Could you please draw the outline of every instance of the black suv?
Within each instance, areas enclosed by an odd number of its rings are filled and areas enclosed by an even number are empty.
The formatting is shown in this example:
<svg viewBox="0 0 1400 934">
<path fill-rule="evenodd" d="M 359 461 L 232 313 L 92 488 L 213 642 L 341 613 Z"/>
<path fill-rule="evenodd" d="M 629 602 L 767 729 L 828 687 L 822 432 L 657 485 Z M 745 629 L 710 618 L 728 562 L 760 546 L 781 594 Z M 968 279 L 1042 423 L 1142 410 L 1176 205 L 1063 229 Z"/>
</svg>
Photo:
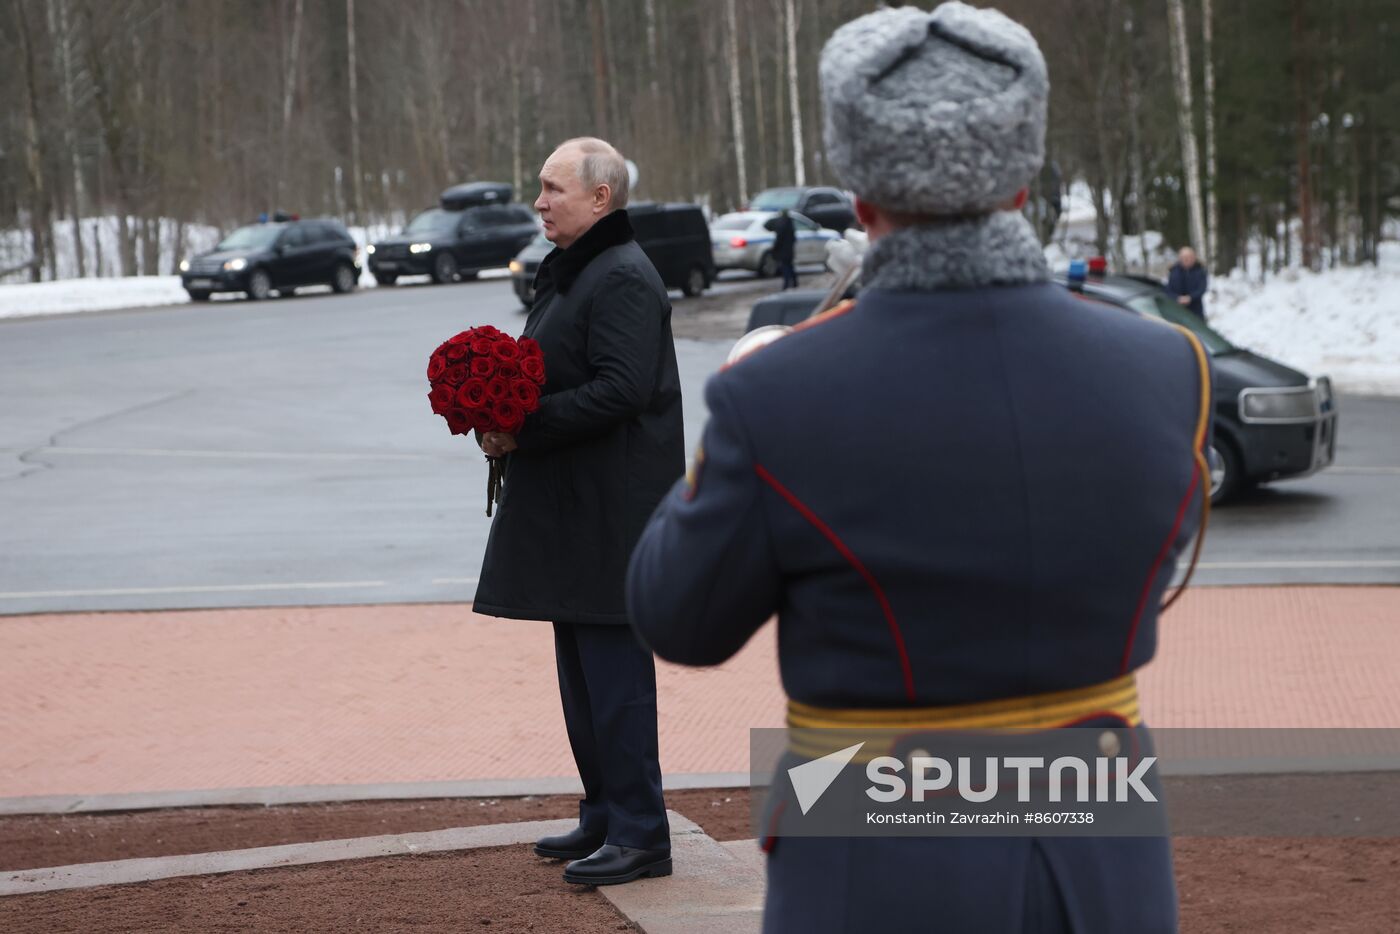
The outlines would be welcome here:
<svg viewBox="0 0 1400 934">
<path fill-rule="evenodd" d="M 429 274 L 437 284 L 472 278 L 482 269 L 505 266 L 540 230 L 533 211 L 521 204 L 509 203 L 513 193 L 511 185 L 481 182 L 455 186 L 443 192 L 440 206 L 418 213 L 398 235 L 373 243 L 367 248 L 370 270 L 381 285 L 392 285 L 399 276 Z"/>
<path fill-rule="evenodd" d="M 1212 502 L 1219 503 L 1257 483 L 1306 476 L 1334 463 L 1338 412 L 1328 377 L 1312 378 L 1280 363 L 1235 346 L 1167 294 L 1161 282 L 1146 277 L 1092 274 L 1057 277 L 1058 283 L 1087 298 L 1130 312 L 1186 327 L 1198 336 L 1213 362 L 1214 443 L 1211 459 Z M 766 325 L 792 325 L 806 318 L 825 293 L 813 290 L 794 290 L 760 300 L 752 309 L 747 330 Z"/>
<path fill-rule="evenodd" d="M 716 271 L 708 226 L 701 208 L 696 204 L 640 202 L 628 206 L 627 212 L 637 242 L 651 261 L 667 288 L 680 290 L 687 296 L 698 296 L 714 282 Z M 533 280 L 540 263 L 554 246 L 540 233 L 510 264 L 514 290 L 525 306 L 530 307 L 534 301 Z"/>
<path fill-rule="evenodd" d="M 853 205 L 846 195 L 837 189 L 828 187 L 784 187 L 767 189 L 752 198 L 747 209 L 755 211 L 780 211 L 785 209 L 801 214 L 822 226 L 840 233 L 848 228 L 858 226 Z"/>
<path fill-rule="evenodd" d="M 277 220 L 240 227 L 227 236 L 213 249 L 180 262 L 182 284 L 193 301 L 205 301 L 216 292 L 243 292 L 252 300 L 266 299 L 275 291 L 282 295 L 290 294 L 300 286 L 329 285 L 338 293 L 350 292 L 357 286 L 360 270 L 356 244 L 342 223 L 332 219 L 305 220 L 279 214 Z"/>
</svg>

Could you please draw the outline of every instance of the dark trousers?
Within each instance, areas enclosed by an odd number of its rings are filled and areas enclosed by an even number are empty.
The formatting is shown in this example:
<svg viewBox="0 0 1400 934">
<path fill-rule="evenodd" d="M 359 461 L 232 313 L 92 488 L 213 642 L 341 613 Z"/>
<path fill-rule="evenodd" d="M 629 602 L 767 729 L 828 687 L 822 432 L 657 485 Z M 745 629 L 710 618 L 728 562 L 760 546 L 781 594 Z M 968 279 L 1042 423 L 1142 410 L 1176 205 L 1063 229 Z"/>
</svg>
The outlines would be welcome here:
<svg viewBox="0 0 1400 934">
<path fill-rule="evenodd" d="M 580 823 L 586 832 L 615 845 L 652 850 L 669 849 L 669 828 L 664 805 L 659 763 L 655 669 L 653 656 L 637 639 L 630 626 L 554 622 L 557 669 L 567 733 L 586 796 L 580 801 Z"/>
<path fill-rule="evenodd" d="M 779 268 L 783 281 L 782 289 L 797 288 L 799 283 L 795 267 L 795 262 L 791 259 L 779 260 Z"/>
</svg>

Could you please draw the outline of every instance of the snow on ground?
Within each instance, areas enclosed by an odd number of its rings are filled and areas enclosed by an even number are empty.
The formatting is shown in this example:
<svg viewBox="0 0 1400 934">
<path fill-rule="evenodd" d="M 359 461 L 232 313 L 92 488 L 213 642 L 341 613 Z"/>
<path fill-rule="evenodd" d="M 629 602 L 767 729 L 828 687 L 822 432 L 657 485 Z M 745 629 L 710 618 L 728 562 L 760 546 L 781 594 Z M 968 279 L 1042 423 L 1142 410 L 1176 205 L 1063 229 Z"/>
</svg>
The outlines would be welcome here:
<svg viewBox="0 0 1400 934">
<path fill-rule="evenodd" d="M 85 256 L 85 270 L 90 277 L 96 275 L 100 263 L 103 276 L 116 276 L 119 263 L 119 232 L 117 216 L 108 216 L 83 218 L 79 224 Z M 187 223 L 182 230 L 176 220 L 164 217 L 160 222 L 160 252 L 158 271 L 173 272 L 179 259 L 192 253 L 210 249 L 220 238 L 220 230 L 210 225 Z M 76 250 L 71 219 L 55 219 L 53 227 L 57 280 L 71 279 L 77 276 Z M 0 269 L 6 269 L 24 262 L 32 256 L 30 234 L 26 228 L 0 230 Z M 24 281 L 25 274 L 14 274 L 4 282 Z M 177 243 L 177 234 L 183 235 L 183 243 Z"/>
<path fill-rule="evenodd" d="M 48 282 L 0 285 L 0 317 L 15 317 L 187 303 L 189 299 L 178 276 L 143 276 L 141 277 L 68 279 Z"/>
<path fill-rule="evenodd" d="M 1214 280 L 1206 305 L 1208 321 L 1234 343 L 1314 375 L 1330 375 L 1339 390 L 1359 394 L 1400 395 L 1400 242 L 1382 242 L 1378 266 L 1341 267 L 1317 273 L 1288 269 L 1260 284 L 1242 274 Z"/>
</svg>

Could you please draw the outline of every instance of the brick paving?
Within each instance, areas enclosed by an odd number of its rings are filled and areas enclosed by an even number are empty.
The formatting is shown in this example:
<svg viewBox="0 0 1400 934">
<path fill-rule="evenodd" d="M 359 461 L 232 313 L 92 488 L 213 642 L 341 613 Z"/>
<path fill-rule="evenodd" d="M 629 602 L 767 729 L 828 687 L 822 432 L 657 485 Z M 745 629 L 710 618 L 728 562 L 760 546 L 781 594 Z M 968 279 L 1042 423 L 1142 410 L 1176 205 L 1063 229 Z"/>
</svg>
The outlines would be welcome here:
<svg viewBox="0 0 1400 934">
<path fill-rule="evenodd" d="M 550 630 L 546 624 L 482 618 L 460 604 L 397 606 L 248 609 L 0 617 L 0 797 L 306 785 L 572 776 L 573 772 L 557 697 Z M 1188 594 L 1164 621 L 1158 658 L 1141 676 L 1144 715 L 1157 727 L 1400 727 L 1400 587 L 1204 588 Z M 781 725 L 783 705 L 770 626 L 727 664 L 708 670 L 659 667 L 662 766 L 670 774 L 747 771 L 749 728 Z"/>
</svg>

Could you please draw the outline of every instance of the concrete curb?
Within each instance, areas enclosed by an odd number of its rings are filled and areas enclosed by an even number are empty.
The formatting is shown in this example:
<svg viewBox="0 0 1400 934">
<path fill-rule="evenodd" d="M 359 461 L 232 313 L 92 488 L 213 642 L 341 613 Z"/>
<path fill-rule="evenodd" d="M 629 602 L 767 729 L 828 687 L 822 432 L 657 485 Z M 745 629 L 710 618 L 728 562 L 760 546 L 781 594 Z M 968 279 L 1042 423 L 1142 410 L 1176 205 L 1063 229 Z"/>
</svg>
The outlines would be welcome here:
<svg viewBox="0 0 1400 934">
<path fill-rule="evenodd" d="M 206 875 L 388 856 L 417 855 L 479 848 L 533 843 L 540 836 L 565 833 L 577 825 L 574 819 L 509 823 L 417 833 L 357 838 L 187 855 L 131 859 L 6 872 L 0 875 L 0 896 L 30 894 L 91 887 L 137 883 L 168 878 Z M 675 812 L 668 812 L 674 847 L 694 838 L 709 840 L 695 823 Z"/>
<path fill-rule="evenodd" d="M 279 786 L 83 795 L 28 796 L 0 798 L 0 816 L 83 813 L 225 806 L 266 806 L 359 801 L 447 798 L 516 797 L 583 793 L 579 779 L 570 777 L 545 777 L 541 778 L 339 785 Z M 664 774 L 662 783 L 667 790 L 744 787 L 751 783 L 747 772 Z"/>
</svg>

